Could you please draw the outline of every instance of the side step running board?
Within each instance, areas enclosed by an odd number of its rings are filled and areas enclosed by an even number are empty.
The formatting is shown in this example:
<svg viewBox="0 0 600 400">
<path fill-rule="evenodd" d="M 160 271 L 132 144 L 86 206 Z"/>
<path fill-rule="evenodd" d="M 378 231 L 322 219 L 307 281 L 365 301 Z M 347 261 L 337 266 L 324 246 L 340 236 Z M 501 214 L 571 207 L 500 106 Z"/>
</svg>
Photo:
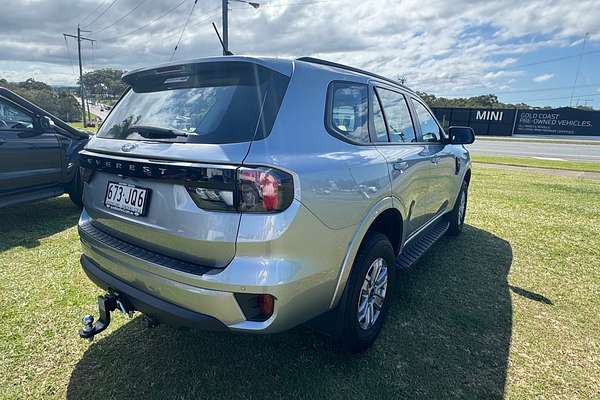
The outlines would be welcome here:
<svg viewBox="0 0 600 400">
<path fill-rule="evenodd" d="M 416 263 L 449 228 L 449 223 L 444 217 L 441 220 L 435 223 L 408 243 L 403 249 L 401 254 L 396 258 L 396 267 L 399 269 L 407 269 Z"/>
</svg>

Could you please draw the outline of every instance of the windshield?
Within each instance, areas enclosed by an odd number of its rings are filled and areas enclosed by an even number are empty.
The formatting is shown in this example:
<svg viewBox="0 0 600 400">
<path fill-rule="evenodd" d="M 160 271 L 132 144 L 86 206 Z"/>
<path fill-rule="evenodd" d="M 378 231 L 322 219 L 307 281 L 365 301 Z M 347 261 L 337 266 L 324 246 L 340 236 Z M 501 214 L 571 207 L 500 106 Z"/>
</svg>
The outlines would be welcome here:
<svg viewBox="0 0 600 400">
<path fill-rule="evenodd" d="M 281 74 L 252 63 L 223 62 L 206 65 L 199 64 L 191 70 L 176 70 L 177 74 L 157 74 L 137 77 L 132 87 L 123 97 L 102 126 L 97 137 L 134 140 L 153 140 L 218 144 L 250 141 L 254 138 L 262 138 L 268 135 L 289 79 Z"/>
</svg>

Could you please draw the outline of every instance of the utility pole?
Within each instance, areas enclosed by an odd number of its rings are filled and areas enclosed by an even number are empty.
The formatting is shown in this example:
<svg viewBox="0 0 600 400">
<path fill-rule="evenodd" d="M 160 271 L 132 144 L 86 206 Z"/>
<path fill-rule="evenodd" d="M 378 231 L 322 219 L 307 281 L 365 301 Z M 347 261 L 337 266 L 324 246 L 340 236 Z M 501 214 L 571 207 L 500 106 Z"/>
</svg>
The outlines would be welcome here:
<svg viewBox="0 0 600 400">
<path fill-rule="evenodd" d="M 222 26 L 223 32 L 222 30 L 223 38 L 223 54 L 224 56 L 228 55 L 229 51 L 228 44 L 228 0 L 222 0 Z"/>
<path fill-rule="evenodd" d="M 223 56 L 231 55 L 233 54 L 229 51 L 228 30 L 228 7 L 229 1 L 233 1 L 246 4 L 250 6 L 255 9 L 257 9 L 260 7 L 260 3 L 254 1 L 244 0 L 222 0 L 222 21 L 223 29 L 222 33 L 223 39 L 222 37 Z"/>
<path fill-rule="evenodd" d="M 81 56 L 81 41 L 88 41 L 92 43 L 96 40 L 86 38 L 81 36 L 81 32 L 91 32 L 81 30 L 78 23 L 77 30 L 77 36 L 69 34 L 63 33 L 64 37 L 69 37 L 77 39 L 78 47 L 79 73 L 80 87 L 80 91 L 82 111 L 82 115 L 83 127 L 86 128 L 86 112 L 85 93 L 83 81 L 82 54 Z"/>
</svg>

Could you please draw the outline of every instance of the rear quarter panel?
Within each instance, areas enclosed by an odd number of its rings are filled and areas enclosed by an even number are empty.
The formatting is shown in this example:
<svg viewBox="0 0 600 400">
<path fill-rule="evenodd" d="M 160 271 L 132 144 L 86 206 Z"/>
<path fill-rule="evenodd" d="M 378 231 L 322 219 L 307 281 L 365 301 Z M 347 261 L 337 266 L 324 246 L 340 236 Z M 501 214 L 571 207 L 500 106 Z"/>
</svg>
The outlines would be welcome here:
<svg viewBox="0 0 600 400">
<path fill-rule="evenodd" d="M 315 67 L 309 64 L 297 62 L 288 90 L 271 134 L 267 139 L 253 142 L 244 164 L 270 165 L 292 172 L 296 177 L 300 188 L 296 192 L 297 199 L 331 229 L 341 229 L 358 224 L 364 217 L 366 212 L 383 197 L 391 195 L 390 183 L 387 165 L 384 158 L 375 146 L 361 146 L 348 143 L 334 137 L 327 132 L 324 121 L 327 87 L 332 80 L 355 81 L 361 83 L 367 82 L 354 76 Z"/>
<path fill-rule="evenodd" d="M 362 146 L 345 142 L 332 136 L 325 128 L 326 95 L 329 83 L 334 80 L 353 81 L 366 84 L 367 80 L 354 76 L 298 62 L 288 88 L 285 98 L 270 136 L 263 140 L 253 142 L 244 165 L 268 165 L 288 171 L 294 175 L 296 200 L 306 207 L 328 230 L 326 236 L 320 230 L 305 230 L 304 236 L 318 235 L 320 246 L 303 246 L 310 240 L 296 243 L 305 252 L 319 252 L 320 259 L 317 264 L 310 262 L 315 257 L 307 253 L 305 268 L 323 271 L 322 277 L 328 280 L 328 305 L 322 305 L 331 308 L 337 304 L 361 242 L 370 224 L 379 213 L 393 205 L 388 167 L 385 159 L 375 146 L 369 145 Z M 318 247 L 329 247 L 332 251 L 319 251 Z"/>
</svg>

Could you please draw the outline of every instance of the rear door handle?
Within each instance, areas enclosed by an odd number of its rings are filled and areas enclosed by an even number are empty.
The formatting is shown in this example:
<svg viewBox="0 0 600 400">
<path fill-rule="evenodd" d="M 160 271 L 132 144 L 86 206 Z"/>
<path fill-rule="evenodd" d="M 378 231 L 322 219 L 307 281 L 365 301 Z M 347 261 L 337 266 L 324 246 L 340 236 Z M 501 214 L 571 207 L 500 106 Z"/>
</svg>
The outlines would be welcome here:
<svg viewBox="0 0 600 400">
<path fill-rule="evenodd" d="M 6 139 L 0 138 L 0 145 L 5 144 L 6 143 Z"/>
<path fill-rule="evenodd" d="M 435 164 L 438 164 L 440 161 L 440 157 L 438 156 L 435 156 L 431 157 L 431 162 Z"/>
</svg>

